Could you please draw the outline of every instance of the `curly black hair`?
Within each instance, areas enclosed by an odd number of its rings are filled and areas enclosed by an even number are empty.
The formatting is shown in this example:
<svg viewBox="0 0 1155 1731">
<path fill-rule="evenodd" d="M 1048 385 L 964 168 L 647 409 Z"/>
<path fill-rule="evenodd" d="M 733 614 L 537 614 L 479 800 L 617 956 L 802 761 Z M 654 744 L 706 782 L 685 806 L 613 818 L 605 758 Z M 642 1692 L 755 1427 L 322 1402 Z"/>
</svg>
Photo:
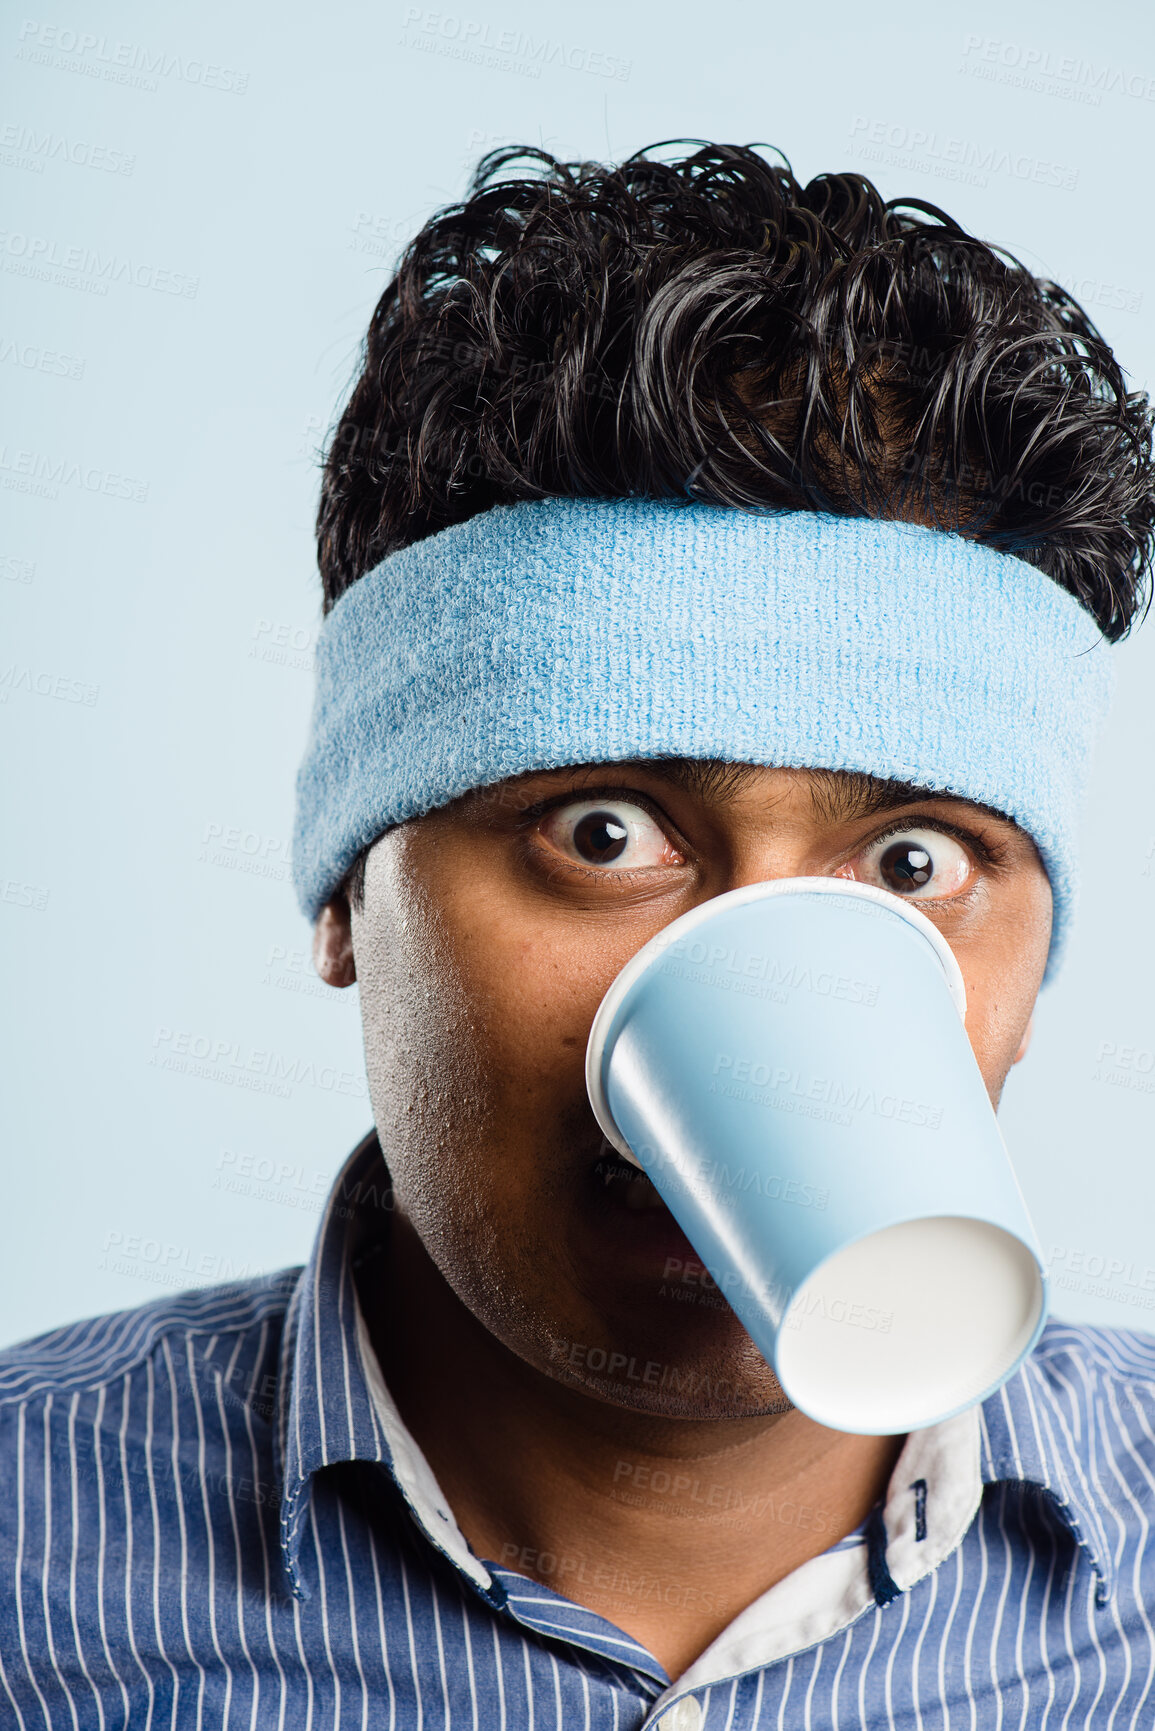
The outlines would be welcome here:
<svg viewBox="0 0 1155 1731">
<path fill-rule="evenodd" d="M 1126 636 L 1148 591 L 1155 507 L 1151 409 L 1144 394 L 1128 391 L 1119 364 L 1085 312 L 1069 294 L 918 199 L 885 200 L 870 180 L 853 173 L 819 175 L 803 188 L 784 158 L 772 162 L 756 147 L 687 141 L 644 149 L 618 166 L 562 162 L 537 148 L 507 147 L 482 159 L 464 201 L 435 215 L 410 244 L 373 314 L 360 375 L 329 443 L 317 524 L 326 608 L 387 553 L 500 503 L 546 496 L 681 497 L 745 509 L 783 508 L 908 519 L 956 530 L 1033 563 L 1082 602 L 1111 642 Z"/>
</svg>

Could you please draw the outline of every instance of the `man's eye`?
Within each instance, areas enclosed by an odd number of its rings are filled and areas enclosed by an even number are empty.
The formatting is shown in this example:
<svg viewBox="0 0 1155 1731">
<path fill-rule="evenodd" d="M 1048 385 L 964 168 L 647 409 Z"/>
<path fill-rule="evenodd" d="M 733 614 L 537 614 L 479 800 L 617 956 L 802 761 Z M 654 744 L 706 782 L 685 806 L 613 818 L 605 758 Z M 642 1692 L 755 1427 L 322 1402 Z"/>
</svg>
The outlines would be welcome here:
<svg viewBox="0 0 1155 1731">
<path fill-rule="evenodd" d="M 853 860 L 843 874 L 875 885 L 907 899 L 935 899 L 956 894 L 965 887 L 973 869 L 973 862 L 960 842 L 938 830 L 913 828 L 881 838 Z"/>
<path fill-rule="evenodd" d="M 539 827 L 542 835 L 571 860 L 587 867 L 605 866 L 625 870 L 683 863 L 682 858 L 653 818 L 641 807 L 619 800 L 574 802 L 553 810 L 542 819 Z"/>
</svg>

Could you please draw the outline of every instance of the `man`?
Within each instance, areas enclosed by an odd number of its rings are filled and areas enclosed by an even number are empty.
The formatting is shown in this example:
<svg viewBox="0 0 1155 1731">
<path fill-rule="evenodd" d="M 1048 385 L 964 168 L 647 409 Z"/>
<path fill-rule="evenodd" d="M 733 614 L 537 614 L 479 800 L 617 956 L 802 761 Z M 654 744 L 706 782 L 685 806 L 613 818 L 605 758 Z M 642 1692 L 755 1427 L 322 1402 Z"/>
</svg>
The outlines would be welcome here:
<svg viewBox="0 0 1155 1731">
<path fill-rule="evenodd" d="M 1155 1340 L 1053 1323 L 1023 1368 L 982 1404 L 908 1437 L 836 1433 L 792 1406 L 652 1187 L 600 1137 L 584 1088 L 585 1041 L 601 997 L 629 958 L 681 913 L 744 883 L 817 874 L 870 884 L 917 903 L 956 953 L 967 986 L 967 1034 L 993 1104 L 1028 1044 L 1036 992 L 1058 962 L 1074 896 L 1073 823 L 1086 757 L 1107 698 L 1108 646 L 1127 632 L 1143 600 L 1154 516 L 1149 412 L 1077 305 L 927 206 L 886 206 L 869 181 L 835 174 L 804 187 L 753 149 L 704 145 L 670 162 L 644 153 L 614 170 L 510 151 L 483 164 L 469 198 L 421 231 L 373 315 L 363 370 L 328 453 L 318 533 L 326 602 L 313 733 L 301 776 L 296 869 L 323 979 L 360 988 L 375 1127 L 338 1178 L 310 1265 L 62 1331 L 4 1355 L 5 1540 L 0 1679 L 13 1725 L 626 1727 L 1150 1725 L 1154 1715 Z"/>
</svg>

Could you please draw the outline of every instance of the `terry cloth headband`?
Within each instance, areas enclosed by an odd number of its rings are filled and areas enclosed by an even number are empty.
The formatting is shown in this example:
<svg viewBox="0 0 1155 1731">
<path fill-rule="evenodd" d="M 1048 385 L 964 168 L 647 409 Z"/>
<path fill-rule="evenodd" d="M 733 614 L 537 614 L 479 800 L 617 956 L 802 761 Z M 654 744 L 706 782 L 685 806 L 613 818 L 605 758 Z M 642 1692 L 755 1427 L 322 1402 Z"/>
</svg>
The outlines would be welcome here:
<svg viewBox="0 0 1155 1731">
<path fill-rule="evenodd" d="M 389 827 L 510 776 L 562 766 L 672 755 L 786 767 L 857 771 L 907 781 L 992 806 L 1032 835 L 1050 880 L 1055 908 L 1046 980 L 1056 972 L 1077 891 L 1076 826 L 1092 745 L 1110 698 L 1114 670 L 1097 626 L 1082 605 L 1034 566 L 951 533 L 903 523 L 802 512 L 756 513 L 676 501 L 550 499 L 497 507 L 392 554 L 340 596 L 319 633 L 312 731 L 298 779 L 293 871 L 302 909 L 315 918 L 359 853 Z"/>
</svg>

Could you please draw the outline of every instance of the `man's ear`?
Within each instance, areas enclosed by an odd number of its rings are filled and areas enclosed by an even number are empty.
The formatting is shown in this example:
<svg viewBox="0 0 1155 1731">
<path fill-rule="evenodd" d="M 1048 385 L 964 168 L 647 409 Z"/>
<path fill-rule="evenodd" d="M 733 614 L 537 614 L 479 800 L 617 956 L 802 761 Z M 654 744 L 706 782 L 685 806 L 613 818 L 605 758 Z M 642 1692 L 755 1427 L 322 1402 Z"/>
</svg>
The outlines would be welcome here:
<svg viewBox="0 0 1155 1731">
<path fill-rule="evenodd" d="M 1012 1063 L 1017 1063 L 1024 1058 L 1028 1050 L 1033 1031 L 1033 1012 L 1032 1012 Z"/>
<path fill-rule="evenodd" d="M 316 972 L 325 983 L 334 988 L 347 987 L 355 982 L 356 975 L 349 904 L 345 895 L 341 894 L 326 904 L 316 921 L 313 944 L 313 955 Z"/>
</svg>

